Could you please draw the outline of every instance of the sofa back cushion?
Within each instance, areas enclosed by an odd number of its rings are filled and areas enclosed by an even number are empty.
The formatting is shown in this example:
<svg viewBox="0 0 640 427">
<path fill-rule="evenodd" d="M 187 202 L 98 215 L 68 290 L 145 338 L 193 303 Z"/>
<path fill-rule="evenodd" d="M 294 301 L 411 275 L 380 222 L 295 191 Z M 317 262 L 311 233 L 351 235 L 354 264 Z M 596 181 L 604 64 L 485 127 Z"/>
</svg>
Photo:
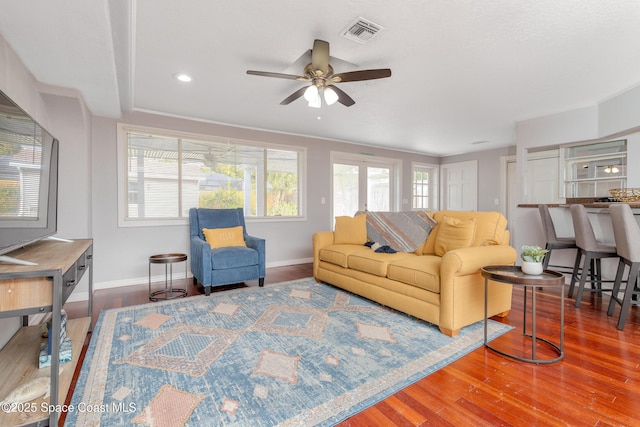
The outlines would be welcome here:
<svg viewBox="0 0 640 427">
<path fill-rule="evenodd" d="M 471 246 L 479 246 L 497 244 L 509 244 L 509 233 L 507 229 L 507 219 L 499 212 L 484 212 L 443 210 L 434 213 L 434 218 L 438 224 L 430 234 L 421 252 L 426 255 L 431 255 L 436 254 L 435 245 L 439 232 L 441 222 L 443 222 L 445 216 L 463 221 L 475 219 L 475 232 Z"/>
<path fill-rule="evenodd" d="M 439 230 L 436 238 L 434 247 L 435 255 L 442 256 L 448 251 L 460 248 L 470 247 L 474 241 L 476 229 L 476 218 L 471 218 L 464 221 L 453 217 L 445 216 L 439 224 Z"/>
<path fill-rule="evenodd" d="M 367 241 L 366 215 L 358 215 L 354 217 L 344 216 L 339 216 L 335 218 L 334 237 L 334 244 L 349 244 L 364 245 Z"/>
<path fill-rule="evenodd" d="M 201 239 L 205 239 L 202 229 L 228 228 L 238 226 L 242 226 L 243 234 L 246 234 L 246 230 L 243 211 L 243 208 L 221 209 L 199 208 L 191 208 L 189 212 L 190 236 L 197 236 Z"/>
</svg>

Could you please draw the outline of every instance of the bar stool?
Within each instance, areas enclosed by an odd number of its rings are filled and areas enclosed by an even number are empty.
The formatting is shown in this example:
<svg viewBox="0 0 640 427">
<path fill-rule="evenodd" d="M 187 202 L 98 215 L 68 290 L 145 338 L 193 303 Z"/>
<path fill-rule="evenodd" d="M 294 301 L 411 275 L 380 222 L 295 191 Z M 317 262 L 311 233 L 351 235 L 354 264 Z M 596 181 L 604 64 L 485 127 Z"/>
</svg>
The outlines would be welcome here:
<svg viewBox="0 0 640 427">
<path fill-rule="evenodd" d="M 579 285 L 575 303 L 576 308 L 580 306 L 586 282 L 590 282 L 593 287 L 587 291 L 594 292 L 598 292 L 599 297 L 603 291 L 612 291 L 612 289 L 602 289 L 602 283 L 613 283 L 613 280 L 603 282 L 601 272 L 601 259 L 608 258 L 618 257 L 615 246 L 610 245 L 597 241 L 586 211 L 583 205 L 573 203 L 570 207 L 574 227 L 576 242 L 578 249 L 571 280 L 568 296 L 572 298 L 575 284 L 579 276 Z M 581 260 L 584 255 L 584 263 L 580 269 Z M 586 280 L 589 274 L 590 279 Z"/>
<path fill-rule="evenodd" d="M 547 269 L 551 267 L 564 272 L 572 273 L 574 267 L 565 265 L 551 265 L 549 264 L 552 252 L 555 249 L 578 249 L 574 238 L 565 237 L 561 238 L 557 236 L 551 215 L 548 206 L 541 203 L 538 207 L 544 232 L 546 236 L 546 243 L 545 248 L 549 251 L 543 260 L 543 269 Z"/>
<path fill-rule="evenodd" d="M 636 221 L 629 204 L 616 204 L 609 207 L 616 244 L 617 253 L 620 259 L 611 298 L 609 305 L 607 315 L 612 316 L 617 302 L 621 307 L 617 328 L 619 330 L 624 329 L 627 315 L 631 304 L 632 296 L 640 294 L 637 284 L 640 267 L 640 227 Z M 621 287 L 625 266 L 629 266 L 630 268 L 622 300 L 618 296 Z"/>
</svg>

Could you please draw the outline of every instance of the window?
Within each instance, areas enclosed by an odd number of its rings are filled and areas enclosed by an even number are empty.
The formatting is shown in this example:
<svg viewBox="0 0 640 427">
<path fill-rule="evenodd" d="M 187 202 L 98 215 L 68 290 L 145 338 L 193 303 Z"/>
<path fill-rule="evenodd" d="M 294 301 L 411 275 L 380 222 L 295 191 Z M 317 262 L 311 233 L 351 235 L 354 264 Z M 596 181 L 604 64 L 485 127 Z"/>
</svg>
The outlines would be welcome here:
<svg viewBox="0 0 640 427">
<path fill-rule="evenodd" d="M 618 140 L 591 144 L 570 146 L 564 148 L 565 166 L 565 197 L 571 198 L 582 197 L 606 197 L 610 196 L 609 190 L 615 188 L 622 188 L 626 186 L 626 160 L 627 156 L 626 149 L 626 140 Z"/>
<path fill-rule="evenodd" d="M 47 179 L 45 171 L 47 162 L 43 141 L 42 129 L 26 117 L 9 114 L 0 118 L 0 217 L 7 219 L 28 218 L 35 221 L 43 218 L 42 214 L 46 213 L 47 191 L 41 192 L 40 188 L 48 188 L 40 184 L 42 179 Z"/>
<path fill-rule="evenodd" d="M 182 135 L 166 130 L 150 129 L 121 125 L 119 134 L 121 151 L 121 164 L 125 164 L 126 173 L 120 173 L 122 199 L 126 205 L 121 211 L 121 217 L 128 221 L 160 221 L 187 220 L 190 207 L 217 208 L 229 208 L 242 207 L 246 217 L 302 217 L 301 192 L 303 177 L 302 173 L 305 156 L 304 149 L 294 148 L 205 136 Z"/>
<path fill-rule="evenodd" d="M 436 190 L 437 192 L 437 178 L 438 170 L 438 166 L 414 163 L 412 166 L 412 209 L 417 210 L 433 210 L 437 209 Z"/>
</svg>

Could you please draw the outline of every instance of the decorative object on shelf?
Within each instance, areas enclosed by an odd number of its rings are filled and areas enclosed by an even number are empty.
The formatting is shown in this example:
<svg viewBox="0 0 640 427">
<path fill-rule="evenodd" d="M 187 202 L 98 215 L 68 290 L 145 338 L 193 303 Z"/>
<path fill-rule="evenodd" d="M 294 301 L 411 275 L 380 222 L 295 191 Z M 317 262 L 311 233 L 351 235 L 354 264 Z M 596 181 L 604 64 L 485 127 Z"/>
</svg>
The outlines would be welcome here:
<svg viewBox="0 0 640 427">
<path fill-rule="evenodd" d="M 640 188 L 617 188 L 609 190 L 610 194 L 621 202 L 636 202 L 640 201 Z"/>
<path fill-rule="evenodd" d="M 16 388 L 6 396 L 0 405 L 17 405 L 26 403 L 40 397 L 40 396 L 49 397 L 50 387 L 50 376 L 41 376 L 43 377 L 38 377 Z"/>
<path fill-rule="evenodd" d="M 60 364 L 72 361 L 73 358 L 72 343 L 71 339 L 69 337 L 65 337 L 61 342 L 59 353 L 59 360 Z M 51 352 L 48 348 L 47 343 L 40 343 L 39 359 L 38 368 L 40 369 L 50 367 L 52 360 L 52 356 Z"/>
<path fill-rule="evenodd" d="M 521 247 L 521 254 L 522 264 L 521 269 L 523 273 L 531 275 L 540 275 L 543 271 L 543 264 L 542 264 L 545 254 L 549 252 L 549 250 L 541 248 L 540 246 L 534 245 L 526 245 Z"/>
</svg>

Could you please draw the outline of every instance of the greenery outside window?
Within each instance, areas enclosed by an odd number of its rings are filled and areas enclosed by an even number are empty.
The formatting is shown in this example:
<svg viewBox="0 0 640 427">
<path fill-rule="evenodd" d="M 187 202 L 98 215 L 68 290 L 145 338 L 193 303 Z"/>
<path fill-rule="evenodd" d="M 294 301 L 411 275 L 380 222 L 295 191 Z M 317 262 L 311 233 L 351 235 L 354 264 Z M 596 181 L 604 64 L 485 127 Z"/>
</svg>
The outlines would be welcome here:
<svg viewBox="0 0 640 427">
<path fill-rule="evenodd" d="M 207 136 L 178 134 L 168 130 L 150 129 L 121 125 L 119 134 L 121 150 L 120 161 L 126 172 L 120 174 L 120 199 L 126 206 L 121 211 L 121 217 L 127 222 L 169 222 L 177 220 L 186 221 L 190 207 L 211 208 L 230 208 L 243 207 L 246 218 L 293 218 L 302 216 L 301 192 L 303 180 L 304 149 Z"/>
<path fill-rule="evenodd" d="M 570 198 L 586 197 L 591 198 L 610 197 L 609 189 L 626 187 L 627 163 L 626 140 L 617 140 L 597 143 L 569 146 L 564 148 L 565 178 L 565 197 Z"/>
</svg>

